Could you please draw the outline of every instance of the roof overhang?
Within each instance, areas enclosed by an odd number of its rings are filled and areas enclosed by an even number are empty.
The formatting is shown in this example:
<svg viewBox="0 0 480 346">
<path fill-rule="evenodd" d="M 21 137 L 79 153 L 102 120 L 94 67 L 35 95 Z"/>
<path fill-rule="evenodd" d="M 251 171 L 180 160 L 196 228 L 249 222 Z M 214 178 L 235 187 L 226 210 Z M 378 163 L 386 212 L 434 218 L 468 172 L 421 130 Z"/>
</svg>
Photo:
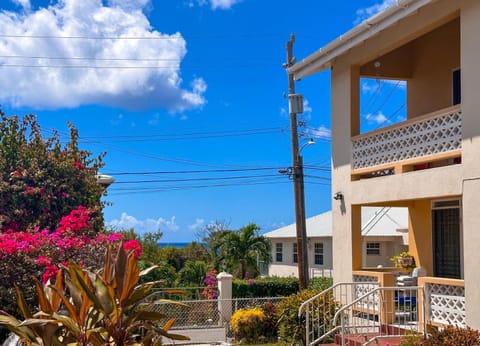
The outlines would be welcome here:
<svg viewBox="0 0 480 346">
<path fill-rule="evenodd" d="M 304 59 L 289 68 L 288 73 L 294 75 L 295 80 L 300 80 L 302 78 L 331 67 L 333 64 L 334 59 L 353 48 L 406 17 L 413 14 L 421 8 L 437 0 L 397 0 L 394 5 L 364 21 L 360 24 Z"/>
</svg>

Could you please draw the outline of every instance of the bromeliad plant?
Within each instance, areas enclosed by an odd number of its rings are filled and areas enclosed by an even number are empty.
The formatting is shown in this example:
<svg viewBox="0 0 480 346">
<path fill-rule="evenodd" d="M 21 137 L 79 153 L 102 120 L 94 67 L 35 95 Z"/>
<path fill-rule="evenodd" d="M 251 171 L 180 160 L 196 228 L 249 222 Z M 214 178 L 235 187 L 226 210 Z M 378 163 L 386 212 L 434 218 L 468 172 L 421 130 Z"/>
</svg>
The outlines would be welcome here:
<svg viewBox="0 0 480 346">
<path fill-rule="evenodd" d="M 97 273 L 87 270 L 72 262 L 58 271 L 54 284 L 43 285 L 36 279 L 36 291 L 38 295 L 39 311 L 34 314 L 30 312 L 19 288 L 16 287 L 18 305 L 24 318 L 23 322 L 4 312 L 0 316 L 0 326 L 7 328 L 27 344 L 43 346 L 50 345 L 143 345 L 147 346 L 160 345 L 162 337 L 178 340 L 189 340 L 185 336 L 168 333 L 175 321 L 162 313 L 153 310 L 154 304 L 167 302 L 177 304 L 181 303 L 162 300 L 149 303 L 146 300 L 152 296 L 152 288 L 161 282 L 151 282 L 138 285 L 139 278 L 155 268 L 151 267 L 140 273 L 134 251 L 127 252 L 121 245 L 115 255 L 109 246 L 105 262 L 102 272 Z"/>
</svg>

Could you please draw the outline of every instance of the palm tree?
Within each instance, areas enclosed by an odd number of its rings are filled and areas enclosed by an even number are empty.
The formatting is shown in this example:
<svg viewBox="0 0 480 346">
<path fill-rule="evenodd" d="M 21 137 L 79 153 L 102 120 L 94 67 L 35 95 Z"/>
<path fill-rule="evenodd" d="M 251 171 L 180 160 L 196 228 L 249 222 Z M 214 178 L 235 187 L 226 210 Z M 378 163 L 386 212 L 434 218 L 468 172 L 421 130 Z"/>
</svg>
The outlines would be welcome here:
<svg viewBox="0 0 480 346">
<path fill-rule="evenodd" d="M 225 262 L 233 266 L 239 265 L 241 278 L 246 278 L 247 268 L 251 267 L 258 271 L 258 261 L 262 261 L 269 264 L 271 260 L 270 249 L 270 242 L 264 237 L 258 234 L 259 227 L 255 224 L 252 223 L 236 231 L 227 232 L 221 240 L 221 256 Z"/>
<path fill-rule="evenodd" d="M 207 264 L 202 261 L 193 261 L 187 260 L 184 266 L 178 273 L 179 277 L 178 282 L 180 286 L 192 286 L 199 287 L 204 285 L 204 280 L 207 274 Z"/>
</svg>

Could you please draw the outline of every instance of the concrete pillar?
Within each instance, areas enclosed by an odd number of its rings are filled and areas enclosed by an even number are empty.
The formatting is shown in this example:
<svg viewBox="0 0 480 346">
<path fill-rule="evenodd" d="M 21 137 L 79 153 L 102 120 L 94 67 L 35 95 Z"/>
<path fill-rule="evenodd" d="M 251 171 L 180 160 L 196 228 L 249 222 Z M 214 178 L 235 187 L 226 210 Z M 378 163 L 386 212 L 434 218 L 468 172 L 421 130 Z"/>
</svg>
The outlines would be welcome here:
<svg viewBox="0 0 480 346">
<path fill-rule="evenodd" d="M 232 289 L 233 277 L 230 273 L 222 272 L 217 275 L 218 288 L 219 292 L 218 301 L 218 307 L 220 314 L 220 319 L 219 324 L 222 325 L 229 322 L 232 315 Z"/>
</svg>

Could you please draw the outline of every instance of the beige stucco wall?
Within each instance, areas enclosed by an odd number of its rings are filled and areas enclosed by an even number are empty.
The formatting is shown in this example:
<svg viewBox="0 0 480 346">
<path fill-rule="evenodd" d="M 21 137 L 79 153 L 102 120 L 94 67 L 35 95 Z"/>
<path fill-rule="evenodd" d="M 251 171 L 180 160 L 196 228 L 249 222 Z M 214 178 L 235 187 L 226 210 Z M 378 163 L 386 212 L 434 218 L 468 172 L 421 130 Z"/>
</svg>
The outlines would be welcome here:
<svg viewBox="0 0 480 346">
<path fill-rule="evenodd" d="M 463 184 L 463 197 L 462 201 L 463 207 L 464 267 L 464 272 L 466 291 L 467 323 L 474 328 L 480 329 L 480 291 L 478 287 L 478 279 L 480 275 L 480 254 L 478 250 L 480 243 L 480 143 L 480 99 L 479 95 L 480 67 L 480 1 L 463 1 L 461 26 L 462 54 L 461 60 L 462 74 L 462 100 L 463 120 L 462 165 L 464 169 Z"/>
<path fill-rule="evenodd" d="M 408 80 L 407 95 L 407 106 L 409 118 L 429 113 L 452 105 L 452 71 L 460 66 L 460 24 L 458 18 L 417 39 L 411 44 L 412 52 L 411 58 L 412 64 L 412 77 Z"/>
</svg>

